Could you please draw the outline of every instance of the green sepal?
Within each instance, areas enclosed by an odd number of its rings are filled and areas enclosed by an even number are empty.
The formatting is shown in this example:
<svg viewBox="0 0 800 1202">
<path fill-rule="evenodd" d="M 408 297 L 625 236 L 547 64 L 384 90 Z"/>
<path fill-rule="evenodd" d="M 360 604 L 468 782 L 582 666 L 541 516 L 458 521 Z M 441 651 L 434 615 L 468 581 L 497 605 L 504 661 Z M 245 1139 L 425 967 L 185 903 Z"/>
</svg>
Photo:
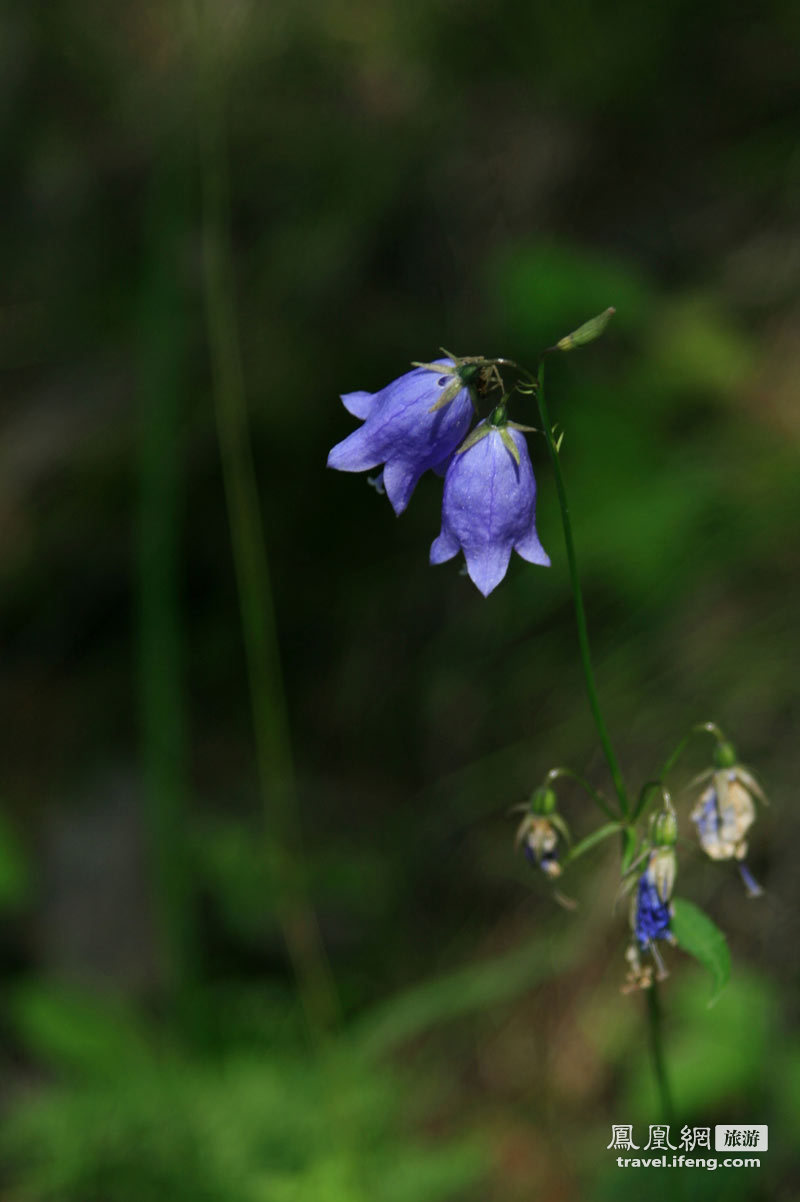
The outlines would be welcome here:
<svg viewBox="0 0 800 1202">
<path fill-rule="evenodd" d="M 539 432 L 538 428 L 526 425 L 512 421 L 508 421 L 506 425 L 510 428 L 523 433 L 537 433 Z"/>
<path fill-rule="evenodd" d="M 416 361 L 412 361 L 410 366 L 427 370 L 440 375 L 454 374 L 456 370 L 454 366 L 446 364 L 439 364 Z"/>
<path fill-rule="evenodd" d="M 572 844 L 572 837 L 566 822 L 558 812 L 553 812 L 549 817 L 550 822 L 562 836 L 568 844 Z"/>
<path fill-rule="evenodd" d="M 428 412 L 432 413 L 442 409 L 451 403 L 461 390 L 464 385 L 459 377 L 453 380 L 445 389 L 441 397 L 434 405 L 429 408 Z"/>
<path fill-rule="evenodd" d="M 492 427 L 483 424 L 474 428 L 456 450 L 455 454 L 462 454 L 491 432 Z"/>
<path fill-rule="evenodd" d="M 605 311 L 589 320 L 567 336 L 559 340 L 555 345 L 555 349 L 561 351 L 569 351 L 586 344 L 600 337 L 616 311 L 613 307 L 609 307 Z"/>
<path fill-rule="evenodd" d="M 730 978 L 731 968 L 730 950 L 724 935 L 716 925 L 703 911 L 685 899 L 678 898 L 673 901 L 671 929 L 679 947 L 703 964 L 711 973 L 713 985 L 709 1006 L 715 1003 Z"/>
<path fill-rule="evenodd" d="M 506 426 L 500 428 L 500 435 L 504 445 L 511 455 L 517 465 L 520 466 L 520 452 Z"/>
</svg>

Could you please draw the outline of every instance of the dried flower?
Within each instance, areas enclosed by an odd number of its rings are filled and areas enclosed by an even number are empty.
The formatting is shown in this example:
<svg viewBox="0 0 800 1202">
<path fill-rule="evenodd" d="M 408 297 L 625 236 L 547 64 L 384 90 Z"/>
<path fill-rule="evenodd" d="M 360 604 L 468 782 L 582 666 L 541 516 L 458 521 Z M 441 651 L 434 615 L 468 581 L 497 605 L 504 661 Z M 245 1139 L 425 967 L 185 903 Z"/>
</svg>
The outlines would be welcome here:
<svg viewBox="0 0 800 1202">
<path fill-rule="evenodd" d="M 517 846 L 522 846 L 527 859 L 552 879 L 561 875 L 562 868 L 558 858 L 558 841 L 561 836 L 567 843 L 570 838 L 569 830 L 564 820 L 556 809 L 556 795 L 550 787 L 542 786 L 535 790 L 529 802 L 523 807 L 526 812 L 517 830 L 516 839 Z"/>
<path fill-rule="evenodd" d="M 718 767 L 711 774 L 711 782 L 701 795 L 690 816 L 696 827 L 701 846 L 709 858 L 718 861 L 733 860 L 737 862 L 749 895 L 758 896 L 762 891 L 743 862 L 748 850 L 747 835 L 756 817 L 755 799 L 766 802 L 763 790 L 750 772 L 736 761 L 735 751 L 729 743 L 721 743 L 716 750 L 715 759 Z"/>
</svg>

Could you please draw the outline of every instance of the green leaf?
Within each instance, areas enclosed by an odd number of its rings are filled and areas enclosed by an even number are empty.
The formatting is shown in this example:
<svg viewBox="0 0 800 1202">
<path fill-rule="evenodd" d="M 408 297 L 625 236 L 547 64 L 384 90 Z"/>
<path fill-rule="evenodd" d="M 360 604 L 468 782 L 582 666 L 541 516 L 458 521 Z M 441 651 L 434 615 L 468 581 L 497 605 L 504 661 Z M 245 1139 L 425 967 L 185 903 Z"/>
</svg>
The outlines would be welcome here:
<svg viewBox="0 0 800 1202">
<path fill-rule="evenodd" d="M 675 899 L 673 903 L 672 931 L 679 945 L 684 951 L 693 956 L 708 969 L 712 976 L 713 988 L 709 1006 L 714 1004 L 730 978 L 731 964 L 730 951 L 725 937 L 716 925 L 703 911 L 685 899 Z"/>
<path fill-rule="evenodd" d="M 147 1040 L 138 1020 L 129 1008 L 116 1000 L 99 998 L 66 986 L 31 980 L 20 984 L 6 996 L 6 1004 L 16 1033 L 28 1049 L 52 1067 L 79 1072 L 86 1075 L 112 1077 L 132 1070 L 146 1055 Z"/>
</svg>

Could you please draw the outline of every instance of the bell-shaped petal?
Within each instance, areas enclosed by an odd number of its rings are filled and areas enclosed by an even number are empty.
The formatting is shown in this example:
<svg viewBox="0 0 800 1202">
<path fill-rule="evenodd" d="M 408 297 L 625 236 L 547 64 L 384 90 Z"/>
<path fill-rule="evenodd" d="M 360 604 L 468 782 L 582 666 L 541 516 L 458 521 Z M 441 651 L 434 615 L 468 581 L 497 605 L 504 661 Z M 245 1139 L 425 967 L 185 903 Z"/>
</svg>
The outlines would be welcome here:
<svg viewBox="0 0 800 1202">
<path fill-rule="evenodd" d="M 636 938 L 642 948 L 648 947 L 655 939 L 670 939 L 669 927 L 671 918 L 670 904 L 661 898 L 655 879 L 648 870 L 640 876 L 634 903 L 633 918 L 632 924 Z"/>
<path fill-rule="evenodd" d="M 430 560 L 432 564 L 442 563 L 463 550 L 469 576 L 485 597 L 497 586 L 506 574 L 512 550 L 531 563 L 549 567 L 550 561 L 538 538 L 535 525 L 536 507 L 536 484 L 524 435 L 513 428 L 484 425 L 488 431 L 453 456 L 445 477 L 441 532 L 431 545 Z"/>
<path fill-rule="evenodd" d="M 441 376 L 429 367 L 418 367 L 394 381 L 378 393 L 354 392 L 341 397 L 347 410 L 365 421 L 361 427 L 334 447 L 328 457 L 328 466 L 338 470 L 358 472 L 384 465 L 383 484 L 396 514 L 404 511 L 420 477 L 426 470 L 441 468 L 464 438 L 470 426 L 473 410 L 469 391 L 460 379 L 454 363 L 449 358 L 435 361 L 442 369 Z"/>
</svg>

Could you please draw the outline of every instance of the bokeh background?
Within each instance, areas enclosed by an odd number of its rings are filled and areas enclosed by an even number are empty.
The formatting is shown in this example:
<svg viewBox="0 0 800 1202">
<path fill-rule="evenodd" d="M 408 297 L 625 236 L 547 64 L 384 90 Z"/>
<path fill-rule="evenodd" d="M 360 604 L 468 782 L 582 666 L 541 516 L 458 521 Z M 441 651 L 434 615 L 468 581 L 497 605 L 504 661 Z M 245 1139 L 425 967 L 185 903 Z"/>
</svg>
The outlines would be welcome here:
<svg viewBox="0 0 800 1202">
<path fill-rule="evenodd" d="M 0 608 L 3 706 L 0 733 L 1 1196 L 11 1202 L 435 1202 L 709 1197 L 784 1200 L 798 1197 L 798 704 L 800 268 L 799 7 L 789 0 L 758 4 L 486 0 L 285 0 L 182 5 L 8 0 L 0 20 L 1 260 Z M 613 1123 L 633 1123 L 637 1142 L 660 1117 L 648 1063 L 643 998 L 622 996 L 626 920 L 613 841 L 580 862 L 563 886 L 581 905 L 568 914 L 514 852 L 510 809 L 557 763 L 609 786 L 583 694 L 553 479 L 541 440 L 532 440 L 549 572 L 516 562 L 488 601 L 453 566 L 427 567 L 428 545 L 439 529 L 440 482 L 424 478 L 401 521 L 363 479 L 325 471 L 326 450 L 354 427 L 337 394 L 379 387 L 440 348 L 534 360 L 536 352 L 610 304 L 618 313 L 604 340 L 550 366 L 550 407 L 559 424 L 602 700 L 630 784 L 638 790 L 693 721 L 717 719 L 764 782 L 773 803 L 753 831 L 751 865 L 768 893 L 747 902 L 735 871 L 682 848 L 678 892 L 704 907 L 729 937 L 734 977 L 712 1010 L 704 970 L 675 951 L 664 996 L 667 1050 L 679 1124 L 769 1123 L 771 1144 L 759 1170 L 623 1172 L 607 1149 Z M 680 791 L 708 762 L 711 746 L 698 739 L 671 778 L 686 836 L 693 793 Z M 563 812 L 579 835 L 598 819 L 579 789 L 560 787 Z"/>
</svg>

